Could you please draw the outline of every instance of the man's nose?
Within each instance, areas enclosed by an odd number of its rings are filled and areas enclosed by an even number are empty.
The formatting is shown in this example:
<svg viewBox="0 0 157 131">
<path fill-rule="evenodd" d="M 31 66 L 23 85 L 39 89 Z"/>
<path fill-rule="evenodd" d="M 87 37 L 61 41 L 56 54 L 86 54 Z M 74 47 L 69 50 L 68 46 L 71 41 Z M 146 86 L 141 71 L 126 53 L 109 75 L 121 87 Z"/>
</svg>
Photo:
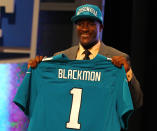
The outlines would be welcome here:
<svg viewBox="0 0 157 131">
<path fill-rule="evenodd" d="M 86 23 L 82 25 L 82 30 L 88 30 L 89 28 L 89 24 Z"/>
</svg>

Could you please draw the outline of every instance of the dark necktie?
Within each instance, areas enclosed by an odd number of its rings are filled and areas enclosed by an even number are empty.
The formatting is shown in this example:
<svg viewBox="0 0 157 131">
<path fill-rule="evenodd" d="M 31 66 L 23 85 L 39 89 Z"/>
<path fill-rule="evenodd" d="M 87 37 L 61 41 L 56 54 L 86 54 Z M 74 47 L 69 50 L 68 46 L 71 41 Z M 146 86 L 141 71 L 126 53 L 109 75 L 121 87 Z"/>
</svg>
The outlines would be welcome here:
<svg viewBox="0 0 157 131">
<path fill-rule="evenodd" d="M 92 53 L 88 50 L 86 50 L 83 52 L 85 55 L 85 56 L 83 60 L 90 60 L 89 55 Z"/>
</svg>

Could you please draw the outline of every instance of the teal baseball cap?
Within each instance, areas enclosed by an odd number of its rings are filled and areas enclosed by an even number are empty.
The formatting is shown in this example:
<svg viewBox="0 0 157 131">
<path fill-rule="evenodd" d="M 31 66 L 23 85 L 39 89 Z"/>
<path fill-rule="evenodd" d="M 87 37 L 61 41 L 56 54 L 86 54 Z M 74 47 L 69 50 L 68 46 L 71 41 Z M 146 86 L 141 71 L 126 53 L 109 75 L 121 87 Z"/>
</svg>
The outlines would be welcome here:
<svg viewBox="0 0 157 131">
<path fill-rule="evenodd" d="M 71 19 L 71 21 L 75 23 L 79 20 L 82 19 L 87 18 L 99 21 L 101 23 L 103 23 L 103 20 L 102 13 L 99 7 L 95 5 L 87 4 L 83 5 L 82 5 L 77 8 L 75 14 Z"/>
</svg>

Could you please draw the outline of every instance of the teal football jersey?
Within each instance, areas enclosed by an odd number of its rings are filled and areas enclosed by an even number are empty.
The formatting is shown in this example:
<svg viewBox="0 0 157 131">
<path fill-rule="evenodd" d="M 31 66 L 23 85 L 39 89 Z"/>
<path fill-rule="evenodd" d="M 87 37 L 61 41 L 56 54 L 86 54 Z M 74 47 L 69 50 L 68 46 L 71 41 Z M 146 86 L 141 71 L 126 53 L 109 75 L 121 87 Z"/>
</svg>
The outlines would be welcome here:
<svg viewBox="0 0 157 131">
<path fill-rule="evenodd" d="M 78 130 L 83 131 L 120 131 L 121 128 L 126 129 L 129 117 L 132 113 L 133 109 L 133 106 L 129 89 L 125 72 L 124 67 L 120 68 L 115 67 L 109 59 L 103 56 L 98 54 L 94 59 L 90 60 L 70 60 L 63 54 L 62 54 L 49 58 L 44 59 L 35 69 L 29 69 L 25 76 L 23 81 L 18 90 L 14 99 L 14 101 L 25 113 L 29 117 L 30 121 L 28 131 L 74 131 Z"/>
</svg>

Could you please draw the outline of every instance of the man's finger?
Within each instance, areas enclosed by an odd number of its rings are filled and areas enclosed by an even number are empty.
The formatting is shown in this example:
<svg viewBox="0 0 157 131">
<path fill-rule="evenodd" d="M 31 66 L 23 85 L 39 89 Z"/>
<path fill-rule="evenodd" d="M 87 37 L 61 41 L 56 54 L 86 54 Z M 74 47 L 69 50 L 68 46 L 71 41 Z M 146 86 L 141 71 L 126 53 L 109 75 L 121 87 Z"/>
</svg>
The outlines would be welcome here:
<svg viewBox="0 0 157 131">
<path fill-rule="evenodd" d="M 29 69 L 31 67 L 32 61 L 33 60 L 29 60 L 28 63 L 27 68 Z"/>
<path fill-rule="evenodd" d="M 30 67 L 29 63 L 27 66 L 27 69 L 31 68 Z"/>
<path fill-rule="evenodd" d="M 27 66 L 29 70 L 30 66 L 31 68 L 35 68 L 37 65 L 37 64 L 36 60 L 29 60 L 28 62 L 28 66 Z"/>
<path fill-rule="evenodd" d="M 40 56 L 39 58 L 40 62 L 42 61 L 43 57 L 44 56 Z"/>
<path fill-rule="evenodd" d="M 115 57 L 113 58 L 112 59 L 112 63 L 116 66 L 120 68 L 122 65 L 121 61 L 120 61 Z"/>
<path fill-rule="evenodd" d="M 36 55 L 35 60 L 38 64 L 40 62 L 40 58 L 41 57 L 37 56 Z"/>
</svg>

